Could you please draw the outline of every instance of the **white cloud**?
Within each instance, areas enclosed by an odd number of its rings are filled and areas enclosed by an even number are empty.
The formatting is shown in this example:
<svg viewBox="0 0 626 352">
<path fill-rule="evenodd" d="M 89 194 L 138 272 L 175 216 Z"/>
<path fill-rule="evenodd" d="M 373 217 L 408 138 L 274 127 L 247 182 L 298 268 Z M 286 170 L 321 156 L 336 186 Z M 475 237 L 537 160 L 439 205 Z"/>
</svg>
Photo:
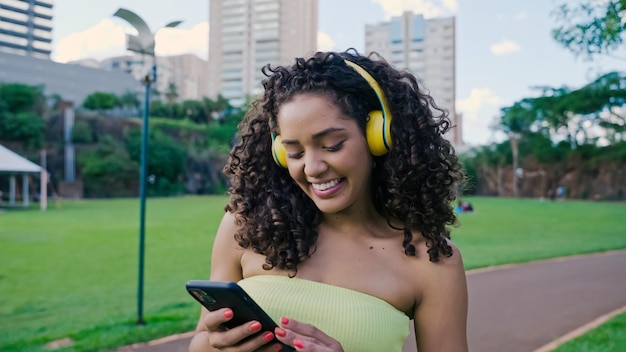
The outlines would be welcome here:
<svg viewBox="0 0 626 352">
<path fill-rule="evenodd" d="M 527 18 L 527 13 L 526 11 L 522 11 L 514 16 L 515 20 L 521 21 Z"/>
<path fill-rule="evenodd" d="M 155 51 L 158 56 L 179 55 L 181 54 L 192 53 L 197 55 L 204 60 L 208 60 L 209 26 L 208 22 L 201 22 L 190 29 L 178 28 L 163 28 L 157 31 L 155 38 Z"/>
<path fill-rule="evenodd" d="M 450 10 L 455 12 L 458 8 L 458 4 L 456 0 L 442 0 L 444 6 Z"/>
<path fill-rule="evenodd" d="M 424 0 L 370 0 L 374 3 L 377 3 L 382 7 L 386 17 L 398 16 L 407 11 L 411 11 L 416 14 L 423 14 L 425 18 L 430 18 L 446 16 L 457 10 L 458 5 L 456 0 L 445 0 L 437 1 L 443 5 L 436 4 L 432 1 Z"/>
<path fill-rule="evenodd" d="M 137 32 L 131 27 L 124 26 L 110 19 L 103 19 L 100 23 L 81 32 L 77 32 L 60 39 L 53 54 L 53 59 L 58 62 L 65 63 L 71 61 L 90 58 L 91 59 L 101 60 L 106 58 L 128 54 L 126 47 L 126 33 Z M 204 59 L 208 59 L 208 38 L 209 26 L 207 22 L 202 22 L 190 29 L 176 28 L 165 28 L 158 30 L 155 36 L 156 45 L 155 49 L 156 55 L 174 55 L 186 53 L 193 53 Z"/>
<path fill-rule="evenodd" d="M 335 42 L 329 35 L 323 32 L 318 32 L 317 39 L 317 50 L 322 51 L 331 51 L 335 50 L 336 43 Z"/>
<path fill-rule="evenodd" d="M 78 60 L 88 58 L 101 59 L 112 56 L 122 55 L 126 52 L 125 45 L 125 32 L 124 28 L 109 19 L 103 19 L 100 23 L 81 32 L 77 32 L 60 39 L 53 54 L 53 59 L 58 62 L 65 63 L 69 61 Z"/>
<path fill-rule="evenodd" d="M 495 106 L 499 104 L 501 100 L 493 91 L 487 88 L 473 88 L 468 98 L 457 100 L 456 105 L 457 109 L 463 113 L 465 118 L 473 121 L 477 121 L 479 111 L 484 107 L 488 105 Z"/>
<path fill-rule="evenodd" d="M 502 99 L 496 95 L 493 91 L 487 88 L 473 88 L 467 98 L 456 101 L 456 107 L 458 112 L 462 113 L 463 119 L 463 138 L 466 143 L 473 145 L 479 145 L 483 144 L 489 140 L 492 133 L 489 128 L 498 110 L 498 106 L 502 103 Z"/>
<path fill-rule="evenodd" d="M 520 45 L 513 41 L 506 39 L 499 42 L 492 45 L 491 44 L 490 50 L 492 54 L 497 55 L 505 55 L 514 53 L 520 51 L 521 49 Z"/>
</svg>

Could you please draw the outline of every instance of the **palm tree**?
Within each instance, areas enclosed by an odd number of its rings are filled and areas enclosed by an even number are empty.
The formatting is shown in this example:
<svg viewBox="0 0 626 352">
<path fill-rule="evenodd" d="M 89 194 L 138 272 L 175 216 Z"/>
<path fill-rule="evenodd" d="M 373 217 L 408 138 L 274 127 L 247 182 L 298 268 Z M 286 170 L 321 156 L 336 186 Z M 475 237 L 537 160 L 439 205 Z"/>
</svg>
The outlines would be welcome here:
<svg viewBox="0 0 626 352">
<path fill-rule="evenodd" d="M 177 91 L 177 88 L 174 82 L 169 82 L 167 90 L 165 93 L 165 96 L 167 100 L 168 104 L 169 114 L 169 118 L 173 118 L 173 106 L 175 103 L 179 95 Z"/>
<path fill-rule="evenodd" d="M 512 151 L 513 167 L 513 192 L 515 197 L 519 197 L 519 189 L 518 178 L 521 176 L 519 172 L 519 142 L 524 136 L 530 132 L 532 126 L 536 121 L 536 114 L 533 108 L 532 99 L 524 99 L 517 102 L 512 106 L 503 108 L 500 120 L 499 127 L 502 131 L 508 135 Z"/>
</svg>

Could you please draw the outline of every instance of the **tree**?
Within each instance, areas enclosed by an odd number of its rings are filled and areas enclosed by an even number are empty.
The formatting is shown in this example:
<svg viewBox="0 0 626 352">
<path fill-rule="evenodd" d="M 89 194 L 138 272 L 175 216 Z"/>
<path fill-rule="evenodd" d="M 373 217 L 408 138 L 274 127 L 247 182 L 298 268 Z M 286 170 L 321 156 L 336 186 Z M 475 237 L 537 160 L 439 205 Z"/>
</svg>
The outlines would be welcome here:
<svg viewBox="0 0 626 352">
<path fill-rule="evenodd" d="M 112 109 L 118 106 L 118 100 L 115 94 L 104 92 L 95 92 L 87 96 L 82 105 L 86 109 L 92 110 L 103 111 Z"/>
<path fill-rule="evenodd" d="M 626 0 L 607 0 L 601 1 L 586 0 L 575 5 L 563 3 L 552 14 L 557 20 L 557 27 L 552 30 L 552 35 L 555 40 L 569 50 L 576 56 L 582 56 L 590 60 L 594 55 L 605 54 L 610 54 L 619 48 L 623 42 L 623 35 L 626 31 Z"/>
<path fill-rule="evenodd" d="M 168 104 L 169 118 L 173 118 L 173 106 L 179 96 L 176 85 L 172 82 L 169 82 L 168 87 L 165 93 L 165 95 Z"/>
<path fill-rule="evenodd" d="M 137 96 L 137 94 L 133 92 L 127 91 L 127 92 L 121 95 L 118 99 L 118 106 L 125 110 L 130 110 L 132 113 L 136 113 L 139 108 L 141 103 Z"/>
<path fill-rule="evenodd" d="M 209 119 L 203 104 L 202 102 L 195 100 L 186 100 L 181 103 L 181 107 L 183 115 L 186 118 L 197 123 L 207 123 Z"/>
<path fill-rule="evenodd" d="M 12 113 L 25 112 L 31 112 L 42 116 L 46 109 L 45 97 L 43 93 L 43 87 L 39 86 L 31 86 L 15 83 L 4 83 L 0 85 L 0 111 L 4 111 Z"/>
<path fill-rule="evenodd" d="M 26 146 L 32 148 L 40 148 L 43 144 L 46 125 L 42 117 L 30 112 L 20 112 L 16 113 L 0 112 L 0 140 L 21 142 Z"/>
<path fill-rule="evenodd" d="M 550 130 L 550 134 L 554 137 L 564 135 L 572 147 L 593 142 L 598 136 L 602 136 L 610 143 L 626 139 L 625 133 L 626 118 L 621 111 L 626 104 L 626 76 L 617 72 L 611 72 L 600 76 L 593 81 L 578 89 L 562 88 L 542 88 L 544 93 L 541 97 L 529 99 L 537 116 L 537 120 Z"/>
<path fill-rule="evenodd" d="M 25 146 L 33 148 L 40 148 L 43 144 L 46 125 L 43 117 L 47 110 L 42 86 L 31 86 L 13 83 L 8 84 L 0 84 L 0 140 L 22 142 Z"/>
<path fill-rule="evenodd" d="M 148 175 L 152 175 L 153 183 L 149 190 L 150 194 L 157 195 L 168 195 L 180 193 L 184 188 L 182 182 L 186 160 L 187 160 L 187 152 L 184 146 L 158 130 L 154 129 L 150 133 L 148 165 Z M 138 129 L 133 129 L 128 131 L 126 146 L 130 159 L 138 163 L 140 162 L 141 144 L 141 131 Z"/>
<path fill-rule="evenodd" d="M 513 185 L 514 197 L 519 195 L 518 179 L 519 157 L 519 143 L 523 136 L 531 132 L 531 127 L 537 122 L 536 113 L 533 108 L 533 99 L 525 98 L 511 106 L 501 109 L 502 113 L 499 124 L 500 129 L 509 136 L 513 161 Z"/>
<path fill-rule="evenodd" d="M 136 185 L 138 177 L 138 163 L 131 159 L 126 149 L 110 135 L 105 134 L 101 136 L 96 149 L 80 153 L 77 160 L 79 167 L 81 177 L 85 185 L 85 192 L 87 196 L 96 197 L 113 197 L 130 196 L 135 194 Z"/>
</svg>

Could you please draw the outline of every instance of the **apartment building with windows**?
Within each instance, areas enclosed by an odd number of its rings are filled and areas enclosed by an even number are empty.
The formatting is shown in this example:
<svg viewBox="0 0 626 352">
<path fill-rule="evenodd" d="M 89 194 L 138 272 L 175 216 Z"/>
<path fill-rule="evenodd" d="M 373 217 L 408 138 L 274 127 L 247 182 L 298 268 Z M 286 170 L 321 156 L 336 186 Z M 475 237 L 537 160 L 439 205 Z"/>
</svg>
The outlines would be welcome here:
<svg viewBox="0 0 626 352">
<path fill-rule="evenodd" d="M 447 110 L 454 127 L 449 133 L 448 138 L 455 146 L 462 146 L 462 116 L 456 113 L 455 104 L 456 79 L 455 68 L 456 64 L 455 51 L 455 17 L 444 18 L 426 19 L 422 15 L 406 12 L 400 16 L 392 17 L 390 21 L 377 24 L 366 25 L 365 53 L 377 52 L 395 67 L 408 70 L 418 78 L 422 87 L 429 91 L 438 107 Z"/>
<path fill-rule="evenodd" d="M 207 75 L 208 65 L 207 61 L 202 59 L 194 54 L 180 54 L 182 55 L 164 56 L 156 56 L 157 78 L 154 88 L 158 96 L 152 97 L 158 99 L 165 100 L 165 93 L 171 89 L 169 87 L 172 83 L 176 88 L 177 96 L 176 101 L 193 100 L 201 100 L 205 97 L 208 97 L 208 86 Z M 82 60 L 71 62 L 81 65 L 91 67 L 96 67 L 110 71 L 120 71 L 129 74 L 138 81 L 143 81 L 145 75 L 150 73 L 152 69 L 153 63 L 152 59 L 136 53 L 133 54 L 108 58 L 99 62 L 92 59 Z"/>
<path fill-rule="evenodd" d="M 318 0 L 211 0 L 209 12 L 210 33 L 209 44 L 209 98 L 214 99 L 220 94 L 231 102 L 232 106 L 239 106 L 245 103 L 247 98 L 261 93 L 262 89 L 260 82 L 264 77 L 260 69 L 267 64 L 275 65 L 290 63 L 295 57 L 308 56 L 317 50 L 318 11 Z"/>
<path fill-rule="evenodd" d="M 53 0 L 0 0 L 0 51 L 11 54 L 30 56 L 41 59 L 50 59 L 50 54 L 52 50 L 53 8 Z"/>
<path fill-rule="evenodd" d="M 153 67 L 156 63 L 157 80 L 152 84 L 153 92 L 153 98 L 161 99 L 160 94 L 166 92 L 172 79 L 172 68 L 169 62 L 162 57 L 158 56 L 154 58 L 150 56 L 137 53 L 130 53 L 132 54 L 107 58 L 101 61 L 100 68 L 109 71 L 119 71 L 127 73 L 139 82 L 144 82 L 146 75 L 151 76 Z"/>
</svg>

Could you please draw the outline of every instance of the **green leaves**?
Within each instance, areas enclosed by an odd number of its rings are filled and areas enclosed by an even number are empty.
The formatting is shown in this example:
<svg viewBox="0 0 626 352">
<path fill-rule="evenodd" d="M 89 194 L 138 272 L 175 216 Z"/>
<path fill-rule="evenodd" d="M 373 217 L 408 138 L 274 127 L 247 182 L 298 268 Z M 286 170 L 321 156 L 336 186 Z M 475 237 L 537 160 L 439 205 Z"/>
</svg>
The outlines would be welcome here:
<svg viewBox="0 0 626 352">
<path fill-rule="evenodd" d="M 618 49 L 623 43 L 623 34 L 626 30 L 626 24 L 623 20 L 626 16 L 626 0 L 617 0 L 599 1 L 588 0 L 575 6 L 564 2 L 552 14 L 557 21 L 557 27 L 552 30 L 552 37 L 576 56 L 581 56 L 590 60 L 594 55 L 609 54 Z"/>
<path fill-rule="evenodd" d="M 118 99 L 116 95 L 112 93 L 102 92 L 95 92 L 87 96 L 82 105 L 85 109 L 101 111 L 109 110 L 115 108 L 118 104 Z"/>
</svg>

